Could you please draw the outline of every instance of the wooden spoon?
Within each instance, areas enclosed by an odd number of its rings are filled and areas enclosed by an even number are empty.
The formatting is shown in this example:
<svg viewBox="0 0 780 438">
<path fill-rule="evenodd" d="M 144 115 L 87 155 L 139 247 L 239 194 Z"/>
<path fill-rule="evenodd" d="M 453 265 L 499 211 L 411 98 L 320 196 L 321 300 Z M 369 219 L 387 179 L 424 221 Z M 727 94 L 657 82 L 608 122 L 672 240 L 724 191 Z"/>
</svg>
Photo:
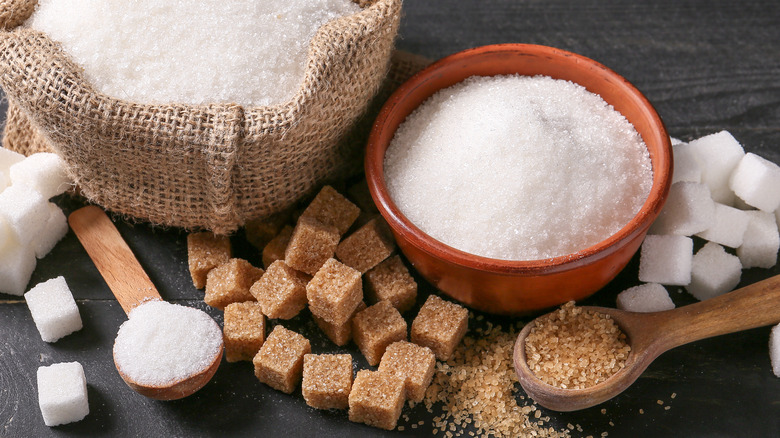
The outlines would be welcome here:
<svg viewBox="0 0 780 438">
<path fill-rule="evenodd" d="M 162 300 L 161 296 L 113 224 L 102 209 L 95 206 L 86 206 L 72 213 L 69 217 L 70 226 L 84 247 L 127 315 L 135 307 L 149 300 Z M 214 375 L 221 361 L 222 353 L 222 344 L 208 367 L 188 377 L 162 385 L 151 385 L 139 384 L 126 375 L 115 362 L 119 374 L 132 389 L 145 396 L 160 400 L 174 400 L 189 396 L 204 386 Z"/>
<path fill-rule="evenodd" d="M 514 347 L 514 365 L 521 385 L 529 396 L 542 406 L 557 411 L 573 411 L 587 408 L 611 399 L 629 387 L 657 356 L 668 350 L 687 343 L 706 338 L 768 325 L 780 323 L 780 275 L 711 299 L 667 311 L 651 313 L 638 313 L 609 308 L 584 306 L 585 309 L 610 315 L 627 336 L 631 351 L 623 368 L 605 381 L 584 389 L 563 389 L 547 384 L 535 376 L 528 366 L 525 351 L 525 340 L 534 325 L 533 321 L 525 326 L 519 334 Z"/>
</svg>

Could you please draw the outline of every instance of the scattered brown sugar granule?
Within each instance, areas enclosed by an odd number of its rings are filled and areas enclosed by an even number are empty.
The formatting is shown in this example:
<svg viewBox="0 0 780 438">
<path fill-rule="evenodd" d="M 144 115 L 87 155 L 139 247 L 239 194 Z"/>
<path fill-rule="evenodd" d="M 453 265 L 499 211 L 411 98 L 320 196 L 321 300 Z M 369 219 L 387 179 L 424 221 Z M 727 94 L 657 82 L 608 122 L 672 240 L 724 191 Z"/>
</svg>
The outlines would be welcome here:
<svg viewBox="0 0 780 438">
<path fill-rule="evenodd" d="M 311 352 L 310 342 L 302 335 L 277 325 L 269 335 L 253 360 L 256 377 L 262 382 L 277 390 L 287 393 L 292 393 L 301 378 L 304 355 Z"/>
<path fill-rule="evenodd" d="M 210 232 L 200 232 L 187 235 L 188 261 L 189 269 L 194 285 L 197 289 L 201 289 L 205 287 L 208 272 L 220 265 L 226 262 L 231 258 L 232 252 L 229 237 L 216 235 Z"/>
<path fill-rule="evenodd" d="M 343 235 L 360 214 L 360 209 L 330 186 L 324 186 L 301 215 L 300 218 L 311 218 L 323 224 L 335 227 L 337 229 L 339 236 Z"/>
<path fill-rule="evenodd" d="M 265 336 L 265 318 L 258 302 L 248 301 L 250 302 L 233 303 L 226 306 L 224 312 L 224 323 L 223 336 L 226 360 L 230 362 L 243 361 L 251 361 L 262 346 Z"/>
<path fill-rule="evenodd" d="M 335 253 L 336 257 L 345 264 L 363 273 L 377 265 L 388 257 L 395 248 L 395 242 L 389 227 L 381 217 L 377 216 L 339 243 Z"/>
<path fill-rule="evenodd" d="M 348 321 L 363 298 L 361 273 L 332 258 L 326 261 L 306 286 L 306 294 L 311 313 L 335 325 L 342 325 Z"/>
<path fill-rule="evenodd" d="M 604 381 L 623 367 L 630 351 L 625 335 L 608 315 L 587 311 L 575 306 L 572 300 L 557 310 L 536 320 L 525 341 L 525 351 L 528 365 L 532 372 L 542 381 L 553 386 L 565 389 L 583 389 Z"/>
<path fill-rule="evenodd" d="M 411 401 L 416 402 L 422 401 L 426 390 L 431 382 L 435 368 L 436 358 L 431 350 L 406 341 L 399 341 L 389 345 L 381 359 L 378 370 L 384 372 L 397 375 L 404 380 L 406 398 Z"/>
<path fill-rule="evenodd" d="M 366 298 L 372 303 L 384 300 L 388 301 L 402 313 L 408 310 L 415 304 L 417 293 L 417 284 L 402 261 L 400 256 L 396 255 L 387 259 L 364 274 L 365 292 Z"/>
<path fill-rule="evenodd" d="M 353 377 L 352 356 L 348 354 L 305 354 L 303 365 L 302 394 L 307 404 L 317 409 L 348 409 L 348 399 L 352 384 Z"/>
<path fill-rule="evenodd" d="M 429 347 L 439 360 L 447 360 L 450 356 L 467 331 L 468 321 L 468 310 L 462 306 L 442 299 L 435 295 L 430 295 L 419 311 L 412 324 L 411 333 L 411 341 L 419 345 Z"/>
<path fill-rule="evenodd" d="M 288 225 L 282 228 L 281 231 L 266 244 L 262 251 L 262 263 L 267 269 L 275 260 L 284 260 L 287 247 L 293 232 L 293 227 Z"/>
<path fill-rule="evenodd" d="M 242 259 L 234 258 L 227 262 L 211 270 L 207 275 L 207 279 L 205 289 L 204 302 L 210 306 L 222 310 L 229 304 L 247 301 L 255 301 L 254 296 L 250 293 L 249 289 L 265 272 L 261 269 L 253 266 L 247 261 Z"/>
<path fill-rule="evenodd" d="M 340 239 L 340 235 L 335 227 L 320 223 L 315 219 L 301 216 L 298 221 L 293 231 L 285 251 L 285 261 L 288 266 L 311 275 L 315 274 L 326 261 L 333 256 Z"/>
<path fill-rule="evenodd" d="M 353 319 L 353 339 L 363 355 L 371 366 L 376 366 L 380 361 L 387 347 L 394 342 L 407 339 L 407 324 L 399 312 L 388 301 L 381 301 L 356 314 Z"/>
<path fill-rule="evenodd" d="M 278 260 L 270 265 L 263 276 L 251 286 L 250 292 L 260 304 L 265 315 L 273 319 L 289 319 L 295 317 L 307 304 L 306 292 L 306 285 L 309 279 L 308 275 L 295 270 L 285 264 L 284 260 Z"/>
<path fill-rule="evenodd" d="M 362 370 L 357 372 L 349 397 L 349 420 L 388 430 L 395 428 L 404 403 L 404 384 L 403 380 L 394 375 L 384 373 L 377 371 Z"/>
<path fill-rule="evenodd" d="M 447 430 L 454 434 L 463 435 L 468 427 L 476 430 L 476 435 L 502 438 L 535 436 L 540 437 L 569 437 L 569 430 L 558 430 L 545 426 L 540 412 L 535 405 L 519 405 L 515 395 L 518 380 L 513 366 L 513 347 L 517 332 L 513 328 L 505 332 L 489 324 L 486 329 L 476 329 L 474 336 L 466 336 L 446 363 L 439 362 L 431 385 L 426 392 L 424 403 L 429 412 L 434 412 L 434 406 L 441 406 L 442 413 L 434 418 L 433 427 L 439 431 Z"/>
</svg>

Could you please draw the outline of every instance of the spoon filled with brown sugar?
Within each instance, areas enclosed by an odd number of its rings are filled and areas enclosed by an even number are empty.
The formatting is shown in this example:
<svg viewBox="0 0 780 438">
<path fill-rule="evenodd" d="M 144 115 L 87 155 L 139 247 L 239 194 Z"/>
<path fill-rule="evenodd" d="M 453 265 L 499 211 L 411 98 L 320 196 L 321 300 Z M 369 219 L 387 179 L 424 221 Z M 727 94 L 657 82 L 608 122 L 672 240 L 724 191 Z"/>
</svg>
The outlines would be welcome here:
<svg viewBox="0 0 780 438">
<path fill-rule="evenodd" d="M 577 307 L 575 312 L 570 305 L 538 318 L 526 325 L 519 334 L 514 347 L 514 364 L 520 384 L 528 395 L 542 406 L 557 411 L 574 411 L 591 407 L 613 398 L 629 387 L 658 356 L 668 350 L 694 341 L 763 326 L 780 323 L 780 276 L 776 276 L 705 301 L 666 311 L 651 313 L 638 313 L 600 307 Z M 593 351 L 587 351 L 588 346 L 579 346 L 577 363 L 565 362 L 555 357 L 555 348 L 573 348 L 562 339 L 552 336 L 544 339 L 545 330 L 561 328 L 561 321 L 573 332 L 578 332 L 587 324 L 593 325 L 593 333 L 577 335 L 578 341 L 583 339 L 593 347 Z M 616 332 L 612 327 L 620 327 Z"/>
</svg>

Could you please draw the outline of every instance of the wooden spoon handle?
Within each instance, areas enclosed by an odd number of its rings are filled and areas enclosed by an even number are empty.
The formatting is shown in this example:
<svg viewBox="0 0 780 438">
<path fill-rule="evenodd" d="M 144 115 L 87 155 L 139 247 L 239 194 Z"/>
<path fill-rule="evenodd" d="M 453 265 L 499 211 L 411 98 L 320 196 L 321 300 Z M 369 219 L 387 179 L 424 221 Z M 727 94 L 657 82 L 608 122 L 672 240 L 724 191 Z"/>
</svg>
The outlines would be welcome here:
<svg viewBox="0 0 780 438">
<path fill-rule="evenodd" d="M 656 322 L 660 330 L 669 331 L 669 348 L 706 338 L 768 325 L 780 323 L 780 275 L 770 278 L 717 297 L 669 311 L 657 314 L 660 319 Z"/>
<path fill-rule="evenodd" d="M 70 214 L 68 221 L 71 227 L 125 312 L 128 313 L 136 306 L 151 299 L 161 300 L 159 293 L 114 225 L 102 209 L 95 206 L 86 206 Z"/>
</svg>

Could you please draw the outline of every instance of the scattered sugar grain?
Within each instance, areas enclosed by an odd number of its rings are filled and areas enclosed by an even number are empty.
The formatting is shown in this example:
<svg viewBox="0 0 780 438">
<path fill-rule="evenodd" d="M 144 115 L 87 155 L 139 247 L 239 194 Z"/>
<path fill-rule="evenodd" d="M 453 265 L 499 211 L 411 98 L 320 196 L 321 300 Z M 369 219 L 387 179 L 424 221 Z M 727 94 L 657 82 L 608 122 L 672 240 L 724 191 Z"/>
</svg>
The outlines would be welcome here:
<svg viewBox="0 0 780 438">
<path fill-rule="evenodd" d="M 162 385 L 188 377 L 209 367 L 222 346 L 222 332 L 214 320 L 201 310 L 162 301 L 148 301 L 136 307 L 129 313 L 128 318 L 120 327 L 114 343 L 114 357 L 118 368 L 129 378 L 142 385 Z"/>
<path fill-rule="evenodd" d="M 675 399 L 677 395 L 676 393 L 672 393 L 670 397 L 671 399 Z"/>
<path fill-rule="evenodd" d="M 531 260 L 564 255 L 586 248 L 614 234 L 634 217 L 648 196 L 652 181 L 652 170 L 647 148 L 631 124 L 598 96 L 573 83 L 546 77 L 516 76 L 471 77 L 432 96 L 411 114 L 398 129 L 385 157 L 385 174 L 389 193 L 399 208 L 413 223 L 438 240 L 469 253 L 500 259 Z"/>
<path fill-rule="evenodd" d="M 356 3 L 346 0 L 285 0 L 254 2 L 227 2 L 216 0 L 203 0 L 196 2 L 161 2 L 154 0 L 138 0 L 131 2 L 104 2 L 92 0 L 39 0 L 38 7 L 28 23 L 33 28 L 46 33 L 63 47 L 84 70 L 87 79 L 101 92 L 117 98 L 144 103 L 236 103 L 242 105 L 267 105 L 285 102 L 293 97 L 300 87 L 307 64 L 309 42 L 321 26 L 330 20 L 360 11 Z"/>
</svg>

